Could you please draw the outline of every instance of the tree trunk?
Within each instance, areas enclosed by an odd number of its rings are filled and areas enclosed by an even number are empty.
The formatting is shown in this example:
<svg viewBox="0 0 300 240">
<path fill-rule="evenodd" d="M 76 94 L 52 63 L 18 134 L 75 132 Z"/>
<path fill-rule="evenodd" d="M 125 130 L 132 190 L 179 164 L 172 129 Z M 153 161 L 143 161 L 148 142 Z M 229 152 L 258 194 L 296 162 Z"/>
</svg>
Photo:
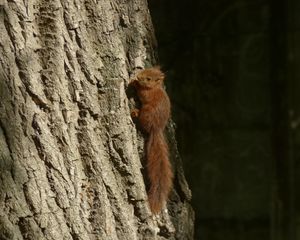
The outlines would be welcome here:
<svg viewBox="0 0 300 240">
<path fill-rule="evenodd" d="M 167 207 L 159 216 L 153 217 L 149 209 L 143 176 L 143 136 L 136 128 L 131 119 L 129 105 L 133 104 L 133 100 L 127 98 L 126 90 L 130 76 L 135 70 L 155 63 L 154 49 L 155 39 L 146 0 L 140 0 L 50 0 L 6 0 L 0 7 L 0 148 L 0 239 L 106 239 L 132 240 L 137 239 L 193 239 L 193 212 L 189 203 L 191 195 L 184 177 L 175 142 L 173 123 L 169 124 L 168 130 L 169 142 L 175 175 L 174 188 Z"/>
</svg>

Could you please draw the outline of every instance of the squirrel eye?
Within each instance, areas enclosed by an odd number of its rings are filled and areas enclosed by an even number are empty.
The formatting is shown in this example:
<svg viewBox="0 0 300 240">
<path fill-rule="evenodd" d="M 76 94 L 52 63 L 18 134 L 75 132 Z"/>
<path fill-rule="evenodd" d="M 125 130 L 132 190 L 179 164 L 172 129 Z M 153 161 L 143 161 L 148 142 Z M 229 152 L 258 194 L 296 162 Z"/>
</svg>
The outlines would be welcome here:
<svg viewBox="0 0 300 240">
<path fill-rule="evenodd" d="M 152 79 L 150 77 L 146 77 L 146 80 L 149 81 Z"/>
</svg>

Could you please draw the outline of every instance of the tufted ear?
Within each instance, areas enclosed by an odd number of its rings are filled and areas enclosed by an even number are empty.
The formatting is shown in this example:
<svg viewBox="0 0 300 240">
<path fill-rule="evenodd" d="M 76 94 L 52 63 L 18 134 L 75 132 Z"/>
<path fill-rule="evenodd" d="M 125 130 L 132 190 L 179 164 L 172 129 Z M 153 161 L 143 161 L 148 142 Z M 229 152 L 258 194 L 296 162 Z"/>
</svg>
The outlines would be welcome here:
<svg viewBox="0 0 300 240">
<path fill-rule="evenodd" d="M 161 66 L 157 65 L 153 66 L 154 69 L 161 70 Z"/>
<path fill-rule="evenodd" d="M 157 65 L 153 66 L 153 69 L 158 71 L 159 72 L 159 76 L 158 79 L 162 81 L 164 80 L 165 76 L 165 75 L 161 70 L 161 66 Z"/>
</svg>

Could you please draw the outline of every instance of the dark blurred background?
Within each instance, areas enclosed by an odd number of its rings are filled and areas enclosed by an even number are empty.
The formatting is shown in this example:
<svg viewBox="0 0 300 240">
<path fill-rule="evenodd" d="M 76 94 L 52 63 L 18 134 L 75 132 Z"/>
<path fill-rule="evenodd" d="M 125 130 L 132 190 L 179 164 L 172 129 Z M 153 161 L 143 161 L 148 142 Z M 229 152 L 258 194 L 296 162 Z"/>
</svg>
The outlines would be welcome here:
<svg viewBox="0 0 300 240">
<path fill-rule="evenodd" d="M 177 125 L 177 138 L 181 155 L 184 162 L 185 172 L 193 194 L 192 203 L 196 213 L 195 239 L 206 240 L 300 240 L 300 196 L 298 188 L 300 181 L 300 64 L 300 0 L 180 0 L 148 0 L 158 43 L 158 50 L 160 62 L 168 77 L 166 84 L 173 103 L 173 117 Z"/>
</svg>

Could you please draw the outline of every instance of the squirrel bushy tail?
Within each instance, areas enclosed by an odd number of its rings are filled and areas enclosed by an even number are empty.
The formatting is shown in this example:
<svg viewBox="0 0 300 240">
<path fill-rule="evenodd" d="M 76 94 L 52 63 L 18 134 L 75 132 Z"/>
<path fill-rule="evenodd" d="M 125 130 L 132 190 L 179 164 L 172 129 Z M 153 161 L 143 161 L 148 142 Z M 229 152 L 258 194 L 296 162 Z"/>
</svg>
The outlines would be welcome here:
<svg viewBox="0 0 300 240">
<path fill-rule="evenodd" d="M 168 150 L 168 146 L 165 140 L 164 133 L 160 130 L 156 131 L 150 131 L 148 140 L 147 145 L 147 168 L 148 176 L 150 183 L 150 187 L 148 193 L 149 203 L 152 213 L 159 213 L 165 202 L 172 187 L 172 181 L 173 175 L 171 165 L 169 161 Z"/>
</svg>

